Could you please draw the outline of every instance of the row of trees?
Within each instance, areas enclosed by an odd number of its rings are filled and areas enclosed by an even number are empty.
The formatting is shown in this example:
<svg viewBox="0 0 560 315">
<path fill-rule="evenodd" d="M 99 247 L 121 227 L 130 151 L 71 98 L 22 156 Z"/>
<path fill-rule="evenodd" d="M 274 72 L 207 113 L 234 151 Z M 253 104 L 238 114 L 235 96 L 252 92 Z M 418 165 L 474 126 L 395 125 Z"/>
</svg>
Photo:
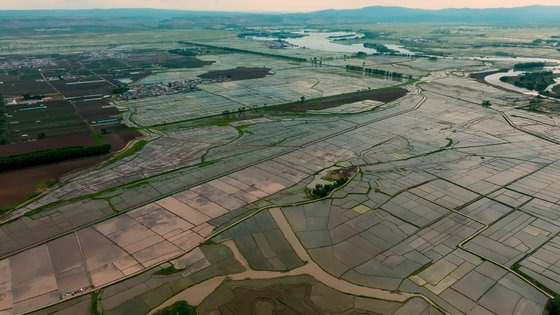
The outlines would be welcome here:
<svg viewBox="0 0 560 315">
<path fill-rule="evenodd" d="M 172 49 L 167 51 L 170 53 L 185 56 L 197 56 L 198 54 L 199 53 L 188 49 Z"/>
<path fill-rule="evenodd" d="M 236 110 L 224 110 L 222 113 L 223 119 L 228 120 L 234 119 L 237 118 L 246 117 L 246 112 L 251 111 L 256 111 L 260 108 L 256 105 L 252 106 L 246 107 L 241 107 Z M 267 104 L 262 105 L 265 107 Z"/>
<path fill-rule="evenodd" d="M 525 63 L 519 63 L 514 65 L 514 70 L 519 71 L 538 68 L 543 68 L 546 64 L 543 62 L 527 62 Z"/>
<path fill-rule="evenodd" d="M 382 44 L 376 43 L 364 43 L 364 47 L 366 48 L 370 48 L 374 49 L 380 54 L 398 54 L 398 52 L 389 48 Z"/>
<path fill-rule="evenodd" d="M 110 152 L 111 148 L 111 144 L 101 144 L 95 146 L 85 147 L 79 146 L 73 147 L 69 147 L 39 151 L 24 154 L 0 157 L 0 170 L 9 170 L 56 162 L 83 157 L 99 155 L 105 154 Z"/>
<path fill-rule="evenodd" d="M 372 75 L 376 75 L 385 76 L 389 77 L 402 79 L 404 76 L 402 73 L 394 72 L 378 69 L 361 67 L 359 66 L 349 65 L 345 65 L 347 70 L 364 72 L 364 73 Z"/>
<path fill-rule="evenodd" d="M 239 53 L 247 53 L 259 55 L 268 57 L 272 57 L 282 59 L 293 61 L 301 62 L 305 62 L 308 60 L 305 58 L 295 57 L 291 56 L 287 56 L 270 53 L 254 51 L 235 48 L 210 45 L 204 44 L 194 43 L 183 41 L 179 41 L 179 43 L 184 44 L 197 46 L 215 49 L 218 49 L 224 51 Z"/>
<path fill-rule="evenodd" d="M 6 111 L 3 97 L 4 96 L 0 95 L 0 145 L 6 144 L 9 142 L 7 132 L 8 134 L 6 116 Z"/>
</svg>

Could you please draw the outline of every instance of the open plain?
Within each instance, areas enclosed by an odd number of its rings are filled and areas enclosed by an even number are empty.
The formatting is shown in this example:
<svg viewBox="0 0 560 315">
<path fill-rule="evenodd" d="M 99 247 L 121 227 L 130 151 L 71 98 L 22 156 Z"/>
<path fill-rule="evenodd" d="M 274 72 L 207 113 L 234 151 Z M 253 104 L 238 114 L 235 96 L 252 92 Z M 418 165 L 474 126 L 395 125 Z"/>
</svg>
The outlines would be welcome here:
<svg viewBox="0 0 560 315">
<path fill-rule="evenodd" d="M 74 37 L 63 38 L 64 44 L 49 35 L 18 39 L 0 38 L 0 53 L 16 64 L 22 53 L 32 54 L 42 69 L 13 76 L 8 68 L 1 76 L 0 92 L 7 100 L 25 92 L 54 98 L 32 105 L 4 105 L 9 143 L 0 147 L 1 157 L 61 147 L 61 143 L 82 147 L 111 142 L 112 153 L 57 163 L 74 163 L 48 179 L 53 182 L 35 192 L 37 177 L 27 180 L 22 170 L 0 171 L 0 178 L 19 178 L 35 195 L 0 195 L 12 207 L 0 217 L 0 314 L 151 314 L 180 300 L 196 306 L 199 313 L 404 314 L 541 314 L 560 290 L 560 129 L 556 101 L 485 82 L 486 74 L 503 72 L 519 63 L 513 58 L 488 58 L 501 49 L 463 41 L 471 31 L 450 26 L 449 33 L 437 33 L 438 26 L 416 28 L 398 26 L 382 42 L 434 52 L 436 44 L 414 45 L 412 38 L 425 38 L 426 43 L 447 38 L 446 56 L 366 55 L 293 47 L 272 50 L 264 41 L 239 37 L 240 30 L 218 29 L 139 31 L 93 34 L 90 46 Z M 518 49 L 519 58 L 537 56 L 560 63 L 558 51 L 547 46 L 534 51 Z M 503 28 L 486 28 L 482 43 L 503 38 Z M 535 37 L 532 29 L 520 31 L 521 40 Z M 41 132 L 47 135 L 31 141 L 26 138 Z M 384 26 L 369 26 L 368 32 L 380 31 Z M 36 173 L 50 164 L 32 167 Z"/>
</svg>

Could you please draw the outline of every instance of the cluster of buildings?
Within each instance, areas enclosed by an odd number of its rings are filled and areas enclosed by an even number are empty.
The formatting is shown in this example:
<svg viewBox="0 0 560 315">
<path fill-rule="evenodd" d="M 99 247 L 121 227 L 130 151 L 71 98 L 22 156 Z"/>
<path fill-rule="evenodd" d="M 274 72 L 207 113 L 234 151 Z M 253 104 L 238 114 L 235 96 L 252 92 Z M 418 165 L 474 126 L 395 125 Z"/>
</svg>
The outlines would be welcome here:
<svg viewBox="0 0 560 315">
<path fill-rule="evenodd" d="M 162 83 L 142 85 L 134 86 L 119 97 L 123 100 L 128 100 L 172 94 L 189 92 L 198 90 L 198 84 L 205 84 L 221 82 L 230 80 L 226 78 L 220 78 L 218 79 L 198 79 L 178 81 L 167 83 Z"/>
<path fill-rule="evenodd" d="M 5 99 L 4 102 L 7 105 L 34 105 L 34 104 L 51 102 L 54 100 L 52 97 L 48 97 L 38 96 L 40 97 L 27 98 L 23 96 L 14 96 Z"/>
<path fill-rule="evenodd" d="M 88 57 L 92 59 L 105 59 L 109 58 L 118 59 L 126 59 L 129 55 L 125 53 L 117 50 L 105 49 L 100 49 L 98 50 L 88 51 L 81 54 L 84 57 Z"/>
<path fill-rule="evenodd" d="M 56 63 L 50 58 L 25 58 L 21 59 L 17 58 L 12 59 L 11 57 L 6 59 L 0 59 L 0 70 L 22 69 L 23 68 L 39 68 L 47 66 L 52 66 Z"/>
</svg>

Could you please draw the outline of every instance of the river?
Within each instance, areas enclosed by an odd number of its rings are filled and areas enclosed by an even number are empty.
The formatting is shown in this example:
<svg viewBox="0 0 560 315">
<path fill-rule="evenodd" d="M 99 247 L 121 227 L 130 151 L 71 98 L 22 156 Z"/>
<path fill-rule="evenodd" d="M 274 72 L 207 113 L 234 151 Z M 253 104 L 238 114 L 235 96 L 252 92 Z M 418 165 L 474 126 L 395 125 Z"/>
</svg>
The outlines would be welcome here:
<svg viewBox="0 0 560 315">
<path fill-rule="evenodd" d="M 361 52 L 369 54 L 373 54 L 377 53 L 377 50 L 364 47 L 364 44 L 356 44 L 344 45 L 332 39 L 335 38 L 359 38 L 363 37 L 363 34 L 352 32 L 329 32 L 309 31 L 298 31 L 292 33 L 305 35 L 304 37 L 294 38 L 283 38 L 281 39 L 299 48 L 304 48 L 325 51 L 344 53 L 356 53 Z M 280 38 L 272 37 L 248 37 L 249 39 L 260 40 L 277 40 Z"/>
<path fill-rule="evenodd" d="M 356 53 L 361 52 L 369 54 L 376 54 L 377 50 L 364 47 L 364 44 L 355 44 L 345 45 L 338 42 L 333 38 L 343 38 L 356 39 L 363 38 L 364 35 L 356 32 L 324 32 L 313 30 L 301 30 L 292 33 L 305 35 L 304 37 L 294 38 L 283 38 L 281 39 L 299 48 L 304 48 L 325 51 L 343 53 Z M 557 65 L 544 68 L 555 73 L 560 73 L 560 59 L 521 57 L 472 57 L 432 56 L 426 55 L 430 57 L 445 59 L 470 60 L 487 61 L 497 61 L 517 63 L 536 62 L 542 62 L 550 64 L 555 64 Z M 529 95 L 538 95 L 537 92 L 515 86 L 501 81 L 500 78 L 507 76 L 517 76 L 525 72 L 509 70 L 511 71 L 488 75 L 485 79 L 488 83 L 514 91 Z M 408 56 L 417 54 L 400 45 L 394 44 L 384 44 L 386 47 L 395 51 L 399 54 Z M 248 39 L 261 40 L 277 40 L 280 38 L 274 37 L 247 37 Z M 560 84 L 560 79 L 556 83 L 549 86 L 546 90 L 550 91 L 554 85 Z"/>
</svg>

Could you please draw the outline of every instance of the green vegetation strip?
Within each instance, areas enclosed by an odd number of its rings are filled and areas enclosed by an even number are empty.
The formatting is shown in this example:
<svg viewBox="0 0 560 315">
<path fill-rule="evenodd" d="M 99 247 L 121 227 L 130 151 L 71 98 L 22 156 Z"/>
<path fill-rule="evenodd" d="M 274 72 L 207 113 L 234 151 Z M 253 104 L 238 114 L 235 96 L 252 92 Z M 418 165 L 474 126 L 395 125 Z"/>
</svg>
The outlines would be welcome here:
<svg viewBox="0 0 560 315">
<path fill-rule="evenodd" d="M 134 154 L 140 151 L 148 142 L 147 140 L 140 140 L 136 142 L 131 146 L 125 150 L 118 153 L 113 156 L 107 163 L 107 164 L 111 164 Z"/>
<path fill-rule="evenodd" d="M 15 155 L 3 157 L 0 157 L 0 170 L 10 170 L 45 164 L 83 157 L 99 155 L 105 154 L 110 152 L 111 148 L 111 144 L 103 144 L 94 146 L 86 147 L 79 146 L 73 147 L 67 147 L 33 152 L 25 154 Z"/>
<path fill-rule="evenodd" d="M 96 315 L 101 315 L 104 313 L 100 311 L 99 310 L 98 308 L 100 293 L 96 291 L 92 291 L 94 292 L 91 292 L 91 297 L 90 308 L 91 314 Z"/>
<path fill-rule="evenodd" d="M 104 140 L 99 134 L 93 132 L 92 131 L 91 136 L 96 143 L 98 145 L 102 145 L 106 143 Z"/>
<path fill-rule="evenodd" d="M 358 66 L 350 65 L 346 65 L 346 69 L 352 71 L 356 71 L 363 72 L 370 75 L 377 75 L 389 77 L 399 79 L 404 77 L 405 76 L 401 73 L 397 72 L 392 72 L 384 70 L 371 68 L 366 68 Z M 412 79 L 411 75 L 408 79 Z"/>
<path fill-rule="evenodd" d="M 216 49 L 229 52 L 244 53 L 259 55 L 268 57 L 272 57 L 287 60 L 301 62 L 306 62 L 308 59 L 297 57 L 287 56 L 269 53 L 241 49 L 228 47 L 224 47 L 204 44 L 189 42 L 185 41 L 181 41 L 178 43 L 197 46 Z"/>
</svg>

